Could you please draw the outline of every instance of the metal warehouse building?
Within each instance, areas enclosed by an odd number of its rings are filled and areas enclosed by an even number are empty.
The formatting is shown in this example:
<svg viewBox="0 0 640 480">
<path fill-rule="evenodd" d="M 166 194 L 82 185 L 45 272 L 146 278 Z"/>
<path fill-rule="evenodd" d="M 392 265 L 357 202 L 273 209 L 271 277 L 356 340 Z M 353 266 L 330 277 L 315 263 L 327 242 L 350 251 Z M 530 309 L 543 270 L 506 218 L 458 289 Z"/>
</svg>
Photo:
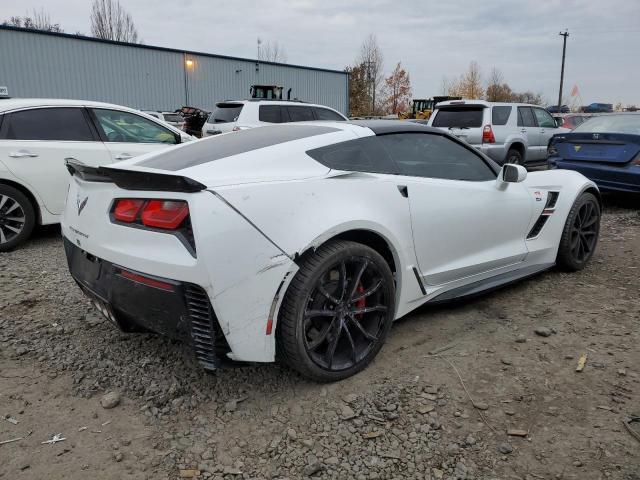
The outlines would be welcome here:
<svg viewBox="0 0 640 480">
<path fill-rule="evenodd" d="M 7 87 L 10 97 L 69 98 L 110 102 L 145 110 L 172 111 L 185 105 L 211 110 L 216 102 L 227 99 L 243 99 L 248 97 L 250 86 L 254 84 L 272 84 L 284 87 L 285 94 L 291 87 L 291 98 L 326 105 L 346 114 L 348 113 L 348 75 L 341 71 L 259 61 L 249 59 L 102 40 L 74 35 L 34 31 L 0 25 L 0 86 Z"/>
</svg>

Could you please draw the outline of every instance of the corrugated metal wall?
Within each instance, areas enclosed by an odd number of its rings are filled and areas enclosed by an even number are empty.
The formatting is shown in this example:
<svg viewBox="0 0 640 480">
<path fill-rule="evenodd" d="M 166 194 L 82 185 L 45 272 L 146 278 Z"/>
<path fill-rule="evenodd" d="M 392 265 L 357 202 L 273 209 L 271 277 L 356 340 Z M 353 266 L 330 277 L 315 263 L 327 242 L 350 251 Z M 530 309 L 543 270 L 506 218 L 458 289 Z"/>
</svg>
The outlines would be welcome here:
<svg viewBox="0 0 640 480">
<path fill-rule="evenodd" d="M 348 82 L 346 73 L 293 66 L 257 63 L 252 60 L 219 57 L 200 54 L 88 40 L 68 35 L 54 35 L 0 27 L 0 86 L 7 86 L 11 97 L 72 98 L 110 102 L 141 109 L 173 111 L 187 103 L 208 110 L 219 100 L 248 98 L 251 84 L 276 84 L 292 90 L 292 97 L 329 106 L 346 114 L 348 109 Z M 185 58 L 193 61 L 192 67 L 185 67 Z"/>
</svg>

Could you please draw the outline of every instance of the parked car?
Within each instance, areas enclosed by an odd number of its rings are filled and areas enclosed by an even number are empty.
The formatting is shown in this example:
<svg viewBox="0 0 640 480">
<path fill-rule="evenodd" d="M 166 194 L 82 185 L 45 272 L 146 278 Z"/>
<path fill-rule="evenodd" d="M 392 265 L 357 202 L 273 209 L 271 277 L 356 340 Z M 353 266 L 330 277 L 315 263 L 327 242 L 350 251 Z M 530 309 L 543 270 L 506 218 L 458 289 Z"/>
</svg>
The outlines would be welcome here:
<svg viewBox="0 0 640 480">
<path fill-rule="evenodd" d="M 328 107 L 296 101 L 255 99 L 219 102 L 202 128 L 203 137 L 234 131 L 280 123 L 320 120 L 339 121 L 348 120 L 342 114 Z"/>
<path fill-rule="evenodd" d="M 179 129 L 184 131 L 185 125 L 185 118 L 179 112 L 175 112 L 149 111 L 143 111 L 143 112 Z"/>
<path fill-rule="evenodd" d="M 139 111 L 120 106 L 103 103 L 77 100 L 21 99 L 0 100 L 0 251 L 8 250 L 25 241 L 30 235 L 35 225 L 58 223 L 64 204 L 70 178 L 64 163 L 66 158 L 73 158 L 87 165 L 98 166 L 119 161 L 193 139 L 179 130 Z"/>
<path fill-rule="evenodd" d="M 69 267 L 79 286 L 105 316 L 126 331 L 150 330 L 191 343 L 202 366 L 211 370 L 233 361 L 270 362 L 280 358 L 304 375 L 318 381 L 337 381 L 361 371 L 380 351 L 393 321 L 423 304 L 473 295 L 559 265 L 571 271 L 585 267 L 597 244 L 600 214 L 599 193 L 594 183 L 575 172 L 557 170 L 528 173 L 522 165 L 498 165 L 466 143 L 438 129 L 397 121 L 331 122 L 269 126 L 213 137 L 114 166 L 95 168 L 69 162 L 74 176 L 61 226 Z M 579 248 L 573 242 L 580 235 Z"/>
<path fill-rule="evenodd" d="M 556 105 L 548 106 L 547 109 L 548 112 L 553 114 L 554 113 L 570 113 L 570 108 L 566 105 L 564 104 L 559 107 Z"/>
<path fill-rule="evenodd" d="M 527 165 L 547 162 L 547 149 L 549 141 L 554 134 L 570 130 L 560 128 L 545 108 L 534 105 L 490 102 L 479 100 L 454 100 L 439 103 L 429 120 L 428 125 L 450 133 L 465 141 L 500 164 L 509 163 Z"/>
<path fill-rule="evenodd" d="M 606 103 L 593 103 L 586 106 L 581 107 L 581 111 L 585 113 L 608 113 L 613 112 L 613 105 Z"/>
<path fill-rule="evenodd" d="M 557 123 L 560 127 L 565 128 L 572 130 L 585 121 L 590 118 L 590 114 L 552 114 Z"/>
<path fill-rule="evenodd" d="M 640 192 L 640 113 L 622 113 L 620 114 L 607 114 L 591 118 L 576 128 L 571 133 L 554 136 L 549 147 L 549 162 L 551 167 L 578 171 L 593 181 L 603 190 L 630 192 Z"/>
</svg>

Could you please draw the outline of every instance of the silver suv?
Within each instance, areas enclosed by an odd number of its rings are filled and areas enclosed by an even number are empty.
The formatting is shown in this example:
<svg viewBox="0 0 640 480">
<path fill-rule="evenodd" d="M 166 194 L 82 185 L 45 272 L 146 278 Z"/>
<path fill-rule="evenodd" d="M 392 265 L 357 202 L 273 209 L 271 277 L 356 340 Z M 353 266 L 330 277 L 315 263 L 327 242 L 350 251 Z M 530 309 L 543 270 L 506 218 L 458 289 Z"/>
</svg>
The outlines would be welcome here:
<svg viewBox="0 0 640 480">
<path fill-rule="evenodd" d="M 439 103 L 430 118 L 427 125 L 439 128 L 452 134 L 465 141 L 491 158 L 498 163 L 532 164 L 547 162 L 547 148 L 552 135 L 559 133 L 565 133 L 570 130 L 558 126 L 555 119 L 543 107 L 527 104 L 489 102 L 478 100 L 454 100 Z"/>
<path fill-rule="evenodd" d="M 259 99 L 252 99 L 248 100 L 219 102 L 202 128 L 202 137 L 263 126 L 276 123 L 296 122 L 320 120 L 335 121 L 343 121 L 348 120 L 342 114 L 326 106 L 295 101 Z"/>
</svg>

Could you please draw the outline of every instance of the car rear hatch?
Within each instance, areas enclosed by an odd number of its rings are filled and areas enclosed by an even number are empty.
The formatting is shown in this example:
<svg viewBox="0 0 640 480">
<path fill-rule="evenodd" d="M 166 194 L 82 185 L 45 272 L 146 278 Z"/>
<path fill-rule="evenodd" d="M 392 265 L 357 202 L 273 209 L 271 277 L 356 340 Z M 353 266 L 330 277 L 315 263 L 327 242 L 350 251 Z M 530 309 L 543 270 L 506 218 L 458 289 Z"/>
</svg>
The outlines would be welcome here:
<svg viewBox="0 0 640 480">
<path fill-rule="evenodd" d="M 483 125 L 489 123 L 485 118 L 485 111 L 489 111 L 487 106 L 482 104 L 458 104 L 444 105 L 440 107 L 435 111 L 431 126 L 439 128 L 450 133 L 472 145 L 478 145 L 482 143 L 482 133 Z"/>
<path fill-rule="evenodd" d="M 244 103 L 234 102 L 219 102 L 216 106 L 212 113 L 209 116 L 206 122 L 206 127 L 204 134 L 207 136 L 230 132 L 234 129 L 237 124 L 237 120 L 244 106 Z"/>
<path fill-rule="evenodd" d="M 585 132 L 583 133 L 571 133 L 554 137 L 554 145 L 557 150 L 557 155 L 565 160 L 576 162 L 596 162 L 622 166 L 635 159 L 640 153 L 640 136 L 620 133 L 597 133 Z"/>
</svg>

